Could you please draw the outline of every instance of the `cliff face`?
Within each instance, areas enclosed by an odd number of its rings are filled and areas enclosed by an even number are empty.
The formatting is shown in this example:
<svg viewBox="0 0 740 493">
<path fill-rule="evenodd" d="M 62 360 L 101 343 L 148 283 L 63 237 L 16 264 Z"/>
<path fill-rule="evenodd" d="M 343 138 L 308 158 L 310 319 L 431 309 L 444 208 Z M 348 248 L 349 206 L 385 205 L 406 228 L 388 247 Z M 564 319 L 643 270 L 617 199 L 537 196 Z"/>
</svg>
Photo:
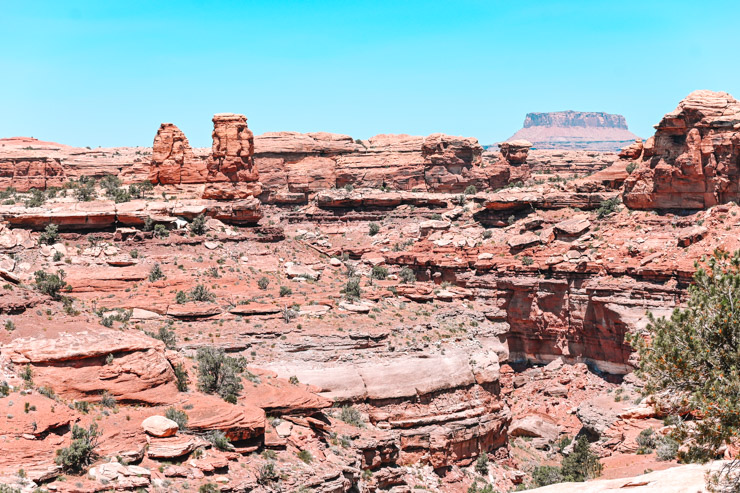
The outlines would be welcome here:
<svg viewBox="0 0 740 493">
<path fill-rule="evenodd" d="M 609 128 L 628 129 L 624 116 L 616 114 L 610 114 L 602 112 L 587 112 L 563 111 L 561 112 L 539 113 L 528 113 L 525 119 L 524 128 L 540 126 L 555 127 L 598 127 Z"/>
<path fill-rule="evenodd" d="M 546 113 L 530 113 L 526 116 L 523 128 L 507 140 L 528 139 L 537 149 L 584 149 L 602 151 L 616 151 L 638 138 L 628 128 L 625 118 L 621 115 L 596 112 L 563 111 Z"/>
<path fill-rule="evenodd" d="M 740 199 L 740 187 L 737 180 L 740 175 L 740 103 L 727 93 L 701 90 L 692 93 L 679 103 L 678 107 L 663 118 L 656 128 L 656 134 L 646 141 L 640 153 L 638 148 L 628 156 L 635 160 L 639 168 L 625 180 L 624 201 L 630 208 L 645 209 L 701 209 Z"/>
</svg>

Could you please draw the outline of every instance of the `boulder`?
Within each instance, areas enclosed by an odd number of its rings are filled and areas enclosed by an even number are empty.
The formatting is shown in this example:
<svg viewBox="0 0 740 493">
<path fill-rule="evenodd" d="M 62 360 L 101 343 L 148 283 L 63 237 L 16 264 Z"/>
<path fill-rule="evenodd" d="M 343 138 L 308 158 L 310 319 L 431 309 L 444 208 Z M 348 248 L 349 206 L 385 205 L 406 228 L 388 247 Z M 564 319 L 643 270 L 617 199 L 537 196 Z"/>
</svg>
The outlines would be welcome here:
<svg viewBox="0 0 740 493">
<path fill-rule="evenodd" d="M 142 427 L 145 432 L 152 436 L 162 438 L 173 436 L 177 433 L 179 427 L 177 423 L 163 416 L 157 415 L 153 415 L 145 419 L 141 424 Z"/>
<path fill-rule="evenodd" d="M 514 419 L 509 426 L 509 434 L 512 436 L 519 436 L 543 438 L 549 441 L 554 441 L 559 437 L 560 430 L 555 420 L 545 415 L 539 414 L 531 414 L 520 418 Z"/>
</svg>

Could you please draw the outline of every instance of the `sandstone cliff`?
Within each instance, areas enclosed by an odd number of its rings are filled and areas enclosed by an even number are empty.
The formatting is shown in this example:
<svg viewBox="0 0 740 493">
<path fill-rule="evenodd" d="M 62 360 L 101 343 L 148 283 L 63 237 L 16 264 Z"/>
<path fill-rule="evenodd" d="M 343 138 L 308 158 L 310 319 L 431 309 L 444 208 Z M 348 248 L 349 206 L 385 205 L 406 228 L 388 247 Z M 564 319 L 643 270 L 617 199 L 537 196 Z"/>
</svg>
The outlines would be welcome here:
<svg viewBox="0 0 740 493">
<path fill-rule="evenodd" d="M 702 90 L 693 92 L 682 101 L 675 110 L 667 114 L 657 126 L 655 135 L 646 141 L 642 149 L 634 148 L 624 157 L 635 159 L 638 167 L 625 181 L 624 201 L 627 206 L 636 209 L 700 209 L 727 202 L 740 200 L 740 186 L 738 182 L 740 175 L 740 103 L 727 93 Z"/>
</svg>

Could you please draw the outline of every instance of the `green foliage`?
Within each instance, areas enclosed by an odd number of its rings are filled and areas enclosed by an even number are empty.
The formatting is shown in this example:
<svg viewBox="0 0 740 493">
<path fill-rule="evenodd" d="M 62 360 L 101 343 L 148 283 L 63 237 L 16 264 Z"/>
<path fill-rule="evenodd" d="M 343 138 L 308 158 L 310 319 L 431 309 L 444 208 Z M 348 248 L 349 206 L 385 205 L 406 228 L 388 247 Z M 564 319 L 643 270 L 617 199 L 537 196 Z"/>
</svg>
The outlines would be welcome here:
<svg viewBox="0 0 740 493">
<path fill-rule="evenodd" d="M 169 407 L 165 412 L 165 417 L 177 423 L 180 431 L 184 431 L 187 429 L 188 417 L 187 413 L 184 411 L 175 409 L 174 407 Z"/>
<path fill-rule="evenodd" d="M 236 403 L 237 397 L 243 387 L 239 374 L 246 369 L 245 361 L 241 358 L 233 358 L 226 355 L 223 349 L 210 347 L 202 347 L 197 350 L 198 372 L 198 386 L 201 391 L 212 394 L 219 394 L 226 402 Z"/>
<path fill-rule="evenodd" d="M 100 181 L 100 187 L 104 190 L 107 197 L 112 199 L 117 203 L 127 202 L 131 200 L 132 196 L 129 190 L 121 188 L 122 183 L 120 179 L 113 175 L 105 175 Z"/>
<path fill-rule="evenodd" d="M 473 185 L 469 185 L 469 186 L 465 188 L 464 193 L 466 195 L 475 195 L 477 192 L 477 188 Z"/>
<path fill-rule="evenodd" d="M 206 286 L 201 284 L 197 284 L 190 292 L 190 300 L 198 302 L 210 302 L 215 301 L 216 297 Z"/>
<path fill-rule="evenodd" d="M 3 382 L 0 382 L 0 397 L 5 397 L 9 395 L 10 393 L 10 388 L 9 384 L 5 381 L 1 381 Z"/>
<path fill-rule="evenodd" d="M 31 386 L 33 382 L 33 372 L 31 367 L 28 363 L 21 371 L 19 375 L 24 381 L 27 385 Z"/>
<path fill-rule="evenodd" d="M 187 371 L 182 363 L 178 363 L 173 366 L 173 368 L 176 378 L 176 385 L 179 392 L 187 392 L 188 388 L 189 379 Z"/>
<path fill-rule="evenodd" d="M 114 397 L 110 395 L 107 391 L 105 391 L 101 394 L 100 401 L 101 405 L 104 407 L 111 408 L 115 408 L 116 406 L 116 401 Z"/>
<path fill-rule="evenodd" d="M 45 396 L 51 399 L 56 399 L 56 395 L 54 391 L 51 387 L 47 386 L 42 386 L 37 389 L 40 394 Z"/>
<path fill-rule="evenodd" d="M 380 230 L 380 226 L 376 223 L 375 224 L 374 222 L 369 224 L 369 230 L 368 232 L 369 236 L 374 236 L 378 234 Z"/>
<path fill-rule="evenodd" d="M 688 288 L 689 298 L 685 309 L 677 308 L 669 318 L 654 319 L 651 315 L 646 337 L 634 336 L 629 340 L 639 352 L 640 358 L 638 373 L 646 382 L 646 393 L 661 393 L 670 398 L 668 405 L 694 409 L 696 414 L 702 416 L 693 432 L 679 425 L 672 436 L 682 442 L 689 435 L 701 450 L 702 446 L 714 450 L 736 438 L 740 429 L 740 400 L 736 399 L 740 390 L 740 251 L 732 255 L 717 249 L 701 266 L 698 262 L 693 284 Z"/>
<path fill-rule="evenodd" d="M 413 270 L 407 266 L 405 266 L 400 269 L 399 276 L 402 282 L 407 284 L 411 284 L 416 282 L 416 276 Z"/>
<path fill-rule="evenodd" d="M 43 232 L 39 235 L 39 243 L 50 245 L 57 243 L 59 240 L 58 225 L 54 224 L 48 224 Z"/>
<path fill-rule="evenodd" d="M 302 461 L 307 464 L 310 464 L 313 460 L 313 455 L 307 450 L 302 450 L 297 453 L 297 457 Z"/>
<path fill-rule="evenodd" d="M 163 342 L 168 349 L 177 349 L 177 337 L 174 331 L 170 329 L 166 326 L 159 327 L 158 333 L 147 332 L 147 336 L 148 335 Z"/>
<path fill-rule="evenodd" d="M 639 447 L 637 453 L 640 454 L 644 454 L 651 453 L 656 447 L 658 443 L 658 439 L 655 435 L 653 428 L 648 428 L 641 431 L 636 438 L 636 442 Z"/>
<path fill-rule="evenodd" d="M 674 460 L 678 453 L 679 446 L 679 442 L 670 437 L 662 437 L 656 448 L 656 455 L 660 461 L 665 461 Z"/>
<path fill-rule="evenodd" d="M 271 460 L 261 466 L 259 470 L 258 477 L 258 483 L 264 485 L 277 481 L 279 478 L 279 474 L 275 466 L 275 463 Z"/>
<path fill-rule="evenodd" d="M 202 484 L 199 488 L 198 493 L 218 493 L 220 490 L 216 484 L 212 483 L 204 483 L 206 484 Z"/>
<path fill-rule="evenodd" d="M 73 190 L 75 198 L 79 201 L 91 201 L 96 198 L 95 187 L 95 181 L 92 177 L 82 176 L 76 181 L 70 181 L 69 185 Z"/>
<path fill-rule="evenodd" d="M 617 211 L 620 204 L 620 200 L 618 196 L 610 199 L 607 199 L 601 202 L 599 207 L 596 212 L 599 219 L 603 218 Z"/>
<path fill-rule="evenodd" d="M 582 435 L 577 439 L 572 452 L 563 459 L 561 471 L 563 477 L 565 481 L 574 481 L 579 482 L 598 477 L 601 474 L 602 466 L 597 455 L 591 450 L 590 445 L 586 436 Z"/>
<path fill-rule="evenodd" d="M 24 205 L 27 207 L 39 207 L 45 203 L 46 199 L 46 194 L 41 190 L 37 189 L 33 189 L 29 198 L 25 200 Z"/>
<path fill-rule="evenodd" d="M 535 487 L 540 487 L 562 482 L 563 480 L 560 467 L 554 466 L 544 465 L 542 466 L 536 466 L 532 473 L 532 479 Z"/>
<path fill-rule="evenodd" d="M 69 285 L 64 281 L 65 273 L 63 270 L 59 270 L 56 274 L 50 273 L 43 271 L 36 271 L 34 274 L 36 287 L 40 292 L 45 294 L 56 300 L 61 299 L 60 293 L 63 289 L 67 289 Z"/>
<path fill-rule="evenodd" d="M 266 290 L 269 285 L 270 281 L 270 279 L 264 276 L 259 279 L 257 283 L 259 288 L 263 290 Z"/>
<path fill-rule="evenodd" d="M 170 233 L 166 226 L 163 224 L 156 224 L 153 229 L 154 235 L 156 238 L 161 239 L 168 237 Z"/>
<path fill-rule="evenodd" d="M 83 428 L 75 424 L 72 430 L 72 441 L 69 447 L 56 450 L 56 455 L 55 462 L 66 471 L 71 472 L 80 472 L 91 463 L 95 456 L 94 450 L 97 445 L 97 439 L 100 434 L 96 424 L 92 423 L 88 429 Z"/>
<path fill-rule="evenodd" d="M 344 295 L 346 299 L 351 300 L 358 300 L 361 296 L 360 277 L 351 277 L 347 282 L 343 290 Z"/>
<path fill-rule="evenodd" d="M 160 264 L 156 263 L 152 268 L 150 271 L 149 277 L 149 281 L 151 282 L 155 282 L 165 277 L 164 274 L 161 269 Z"/>
<path fill-rule="evenodd" d="M 488 473 L 489 462 L 487 453 L 482 453 L 477 459 L 475 465 L 475 470 L 478 474 L 485 475 Z"/>
<path fill-rule="evenodd" d="M 637 167 L 637 163 L 633 161 L 634 162 L 630 162 L 626 167 L 626 170 L 628 174 L 632 174 L 632 173 Z"/>
<path fill-rule="evenodd" d="M 143 231 L 153 231 L 155 225 L 153 220 L 151 217 L 147 216 L 144 222 L 142 227 Z"/>
<path fill-rule="evenodd" d="M 187 302 L 188 300 L 188 296 L 184 291 L 180 290 L 176 292 L 176 295 L 175 300 L 177 304 L 183 304 Z"/>
<path fill-rule="evenodd" d="M 208 440 L 210 441 L 213 446 L 219 450 L 226 451 L 233 450 L 233 446 L 229 440 L 223 432 L 219 430 L 214 430 L 207 435 Z"/>
<path fill-rule="evenodd" d="M 205 227 L 206 220 L 205 215 L 201 214 L 196 216 L 189 225 L 189 229 L 192 234 L 197 235 L 201 235 L 205 234 L 206 230 L 206 225 Z"/>
<path fill-rule="evenodd" d="M 363 426 L 363 423 L 361 413 L 357 409 L 352 406 L 343 406 L 340 412 L 339 419 L 343 421 L 348 424 L 359 427 Z"/>
<path fill-rule="evenodd" d="M 281 297 L 288 296 L 292 294 L 292 290 L 290 287 L 286 286 L 280 286 L 279 294 Z"/>
<path fill-rule="evenodd" d="M 533 261 L 532 257 L 527 256 L 523 256 L 525 257 L 522 257 L 522 263 L 524 266 L 528 266 L 533 264 L 534 261 Z"/>
<path fill-rule="evenodd" d="M 382 266 L 377 265 L 372 267 L 371 279 L 385 280 L 388 275 L 388 269 Z"/>
</svg>

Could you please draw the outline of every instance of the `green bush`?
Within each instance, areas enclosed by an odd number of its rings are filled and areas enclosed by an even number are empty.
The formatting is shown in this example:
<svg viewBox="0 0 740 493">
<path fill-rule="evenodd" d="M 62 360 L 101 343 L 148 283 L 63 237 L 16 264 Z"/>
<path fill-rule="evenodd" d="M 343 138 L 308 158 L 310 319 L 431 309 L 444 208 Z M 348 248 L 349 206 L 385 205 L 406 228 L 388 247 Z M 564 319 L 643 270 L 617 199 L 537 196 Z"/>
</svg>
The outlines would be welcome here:
<svg viewBox="0 0 740 493">
<path fill-rule="evenodd" d="M 307 464 L 310 464 L 313 460 L 313 455 L 307 450 L 302 450 L 297 453 L 297 457 L 302 461 Z"/>
<path fill-rule="evenodd" d="M 361 413 L 355 408 L 352 406 L 343 406 L 340 412 L 339 419 L 346 423 L 354 426 L 361 427 L 363 424 Z"/>
<path fill-rule="evenodd" d="M 169 407 L 165 412 L 165 417 L 177 423 L 180 431 L 184 431 L 187 429 L 188 417 L 187 413 L 181 410 L 178 410 L 173 407 Z"/>
<path fill-rule="evenodd" d="M 696 264 L 697 270 L 688 289 L 689 298 L 685 308 L 676 308 L 669 319 L 650 317 L 646 337 L 636 336 L 630 337 L 630 342 L 640 352 L 638 375 L 644 379 L 646 393 L 661 393 L 670 399 L 665 405 L 690 405 L 696 415 L 702 416 L 693 432 L 679 425 L 671 437 L 681 442 L 688 437 L 697 444 L 697 449 L 717 451 L 740 433 L 740 402 L 737 398 L 737 389 L 740 385 L 740 350 L 740 302 L 740 250 L 733 255 L 717 249 L 703 264 Z M 706 455 L 697 452 L 697 456 Z"/>
<path fill-rule="evenodd" d="M 535 487 L 541 487 L 562 482 L 563 478 L 559 467 L 555 466 L 543 465 L 545 466 L 536 466 L 533 471 L 532 476 L 532 480 Z"/>
<path fill-rule="evenodd" d="M 475 195 L 477 192 L 477 188 L 473 185 L 469 185 L 469 186 L 465 188 L 464 193 L 466 195 Z"/>
<path fill-rule="evenodd" d="M 565 481 L 573 481 L 580 482 L 597 477 L 601 474 L 602 466 L 597 455 L 591 451 L 590 445 L 586 436 L 582 435 L 577 439 L 572 452 L 563 459 L 561 466 L 562 475 Z"/>
<path fill-rule="evenodd" d="M 369 236 L 374 236 L 378 234 L 380 230 L 380 226 L 376 223 L 375 224 L 374 222 L 369 224 L 369 233 L 368 231 Z"/>
<path fill-rule="evenodd" d="M 388 275 L 388 269 L 382 266 L 377 265 L 372 267 L 371 279 L 385 280 Z"/>
<path fill-rule="evenodd" d="M 233 446 L 229 440 L 223 432 L 219 430 L 214 430 L 207 435 L 208 440 L 216 449 L 224 451 L 228 451 L 233 450 Z"/>
<path fill-rule="evenodd" d="M 257 283 L 259 288 L 263 290 L 267 289 L 270 283 L 270 282 L 269 278 L 263 276 L 259 279 Z"/>
<path fill-rule="evenodd" d="M 24 205 L 27 207 L 39 207 L 46 202 L 46 194 L 42 190 L 36 189 L 31 190 L 31 197 L 25 200 Z"/>
<path fill-rule="evenodd" d="M 488 473 L 489 465 L 488 455 L 484 451 L 477 459 L 475 465 L 475 470 L 478 474 L 485 475 Z"/>
<path fill-rule="evenodd" d="M 670 437 L 663 437 L 659 442 L 656 448 L 656 455 L 659 460 L 664 461 L 674 460 L 678 453 L 679 445 L 678 441 L 675 440 Z"/>
<path fill-rule="evenodd" d="M 613 198 L 605 200 L 601 202 L 599 207 L 596 212 L 599 219 L 603 218 L 617 211 L 620 204 L 620 200 L 618 196 Z"/>
<path fill-rule="evenodd" d="M 220 490 L 216 484 L 212 483 L 205 483 L 199 487 L 198 493 L 219 493 Z"/>
<path fill-rule="evenodd" d="M 36 289 L 56 300 L 61 299 L 60 293 L 63 289 L 67 289 L 69 285 L 64 281 L 65 273 L 63 270 L 59 270 L 56 274 L 48 273 L 44 271 L 37 271 L 34 273 Z"/>
<path fill-rule="evenodd" d="M 91 463 L 95 456 L 94 450 L 97 445 L 97 440 L 100 434 L 96 424 L 92 423 L 88 429 L 83 428 L 75 424 L 72 430 L 72 441 L 69 447 L 56 450 L 56 455 L 55 462 L 64 470 L 70 472 L 80 472 Z"/>
<path fill-rule="evenodd" d="M 347 282 L 343 291 L 345 298 L 349 300 L 356 300 L 360 299 L 361 295 L 360 278 L 356 277 L 351 277 Z"/>
<path fill-rule="evenodd" d="M 189 225 L 189 229 L 191 233 L 198 236 L 205 234 L 206 230 L 206 220 L 205 215 L 201 214 L 196 216 Z"/>
<path fill-rule="evenodd" d="M 405 266 L 400 269 L 399 276 L 402 282 L 407 284 L 411 284 L 416 282 L 416 276 L 413 270 L 407 266 Z"/>
<path fill-rule="evenodd" d="M 176 379 L 176 385 L 179 392 L 187 392 L 188 388 L 189 379 L 187 371 L 182 363 L 176 363 L 173 367 Z"/>
<path fill-rule="evenodd" d="M 70 181 L 70 185 L 73 190 L 75 198 L 80 201 L 91 201 L 96 198 L 95 187 L 95 180 L 90 177 L 82 176 L 76 181 Z"/>
<path fill-rule="evenodd" d="M 198 363 L 198 386 L 201 391 L 212 394 L 217 394 L 228 402 L 236 403 L 237 397 L 243 387 L 239 374 L 245 370 L 245 363 L 242 359 L 238 359 L 227 356 L 223 349 L 211 347 L 203 347 L 198 349 L 196 356 Z"/>
<path fill-rule="evenodd" d="M 656 448 L 658 440 L 657 440 L 653 428 L 648 428 L 641 431 L 636 438 L 636 442 L 639 447 L 637 453 L 640 454 L 650 453 Z"/>
<path fill-rule="evenodd" d="M 288 296 L 292 294 L 292 290 L 290 287 L 286 286 L 280 286 L 280 289 L 279 294 L 281 297 Z"/>
<path fill-rule="evenodd" d="M 206 286 L 201 284 L 197 284 L 190 292 L 190 299 L 197 302 L 211 302 L 215 301 L 216 297 Z"/>
<path fill-rule="evenodd" d="M 637 163 L 635 162 L 630 162 L 626 167 L 626 171 L 628 174 L 632 174 L 632 173 L 637 167 Z"/>
<path fill-rule="evenodd" d="M 264 485 L 277 481 L 281 477 L 276 469 L 275 464 L 271 459 L 260 467 L 257 480 L 259 484 Z"/>
<path fill-rule="evenodd" d="M 168 237 L 170 233 L 166 226 L 163 224 L 156 224 L 153 229 L 154 235 L 156 238 L 161 239 Z"/>
<path fill-rule="evenodd" d="M 154 264 L 154 265 L 150 271 L 149 277 L 149 281 L 151 282 L 155 282 L 165 277 L 163 272 L 162 271 L 160 266 L 157 262 L 157 264 Z"/>
<path fill-rule="evenodd" d="M 176 294 L 175 300 L 177 304 L 183 304 L 187 302 L 188 302 L 188 296 L 184 291 L 180 290 L 179 289 Z"/>
</svg>

